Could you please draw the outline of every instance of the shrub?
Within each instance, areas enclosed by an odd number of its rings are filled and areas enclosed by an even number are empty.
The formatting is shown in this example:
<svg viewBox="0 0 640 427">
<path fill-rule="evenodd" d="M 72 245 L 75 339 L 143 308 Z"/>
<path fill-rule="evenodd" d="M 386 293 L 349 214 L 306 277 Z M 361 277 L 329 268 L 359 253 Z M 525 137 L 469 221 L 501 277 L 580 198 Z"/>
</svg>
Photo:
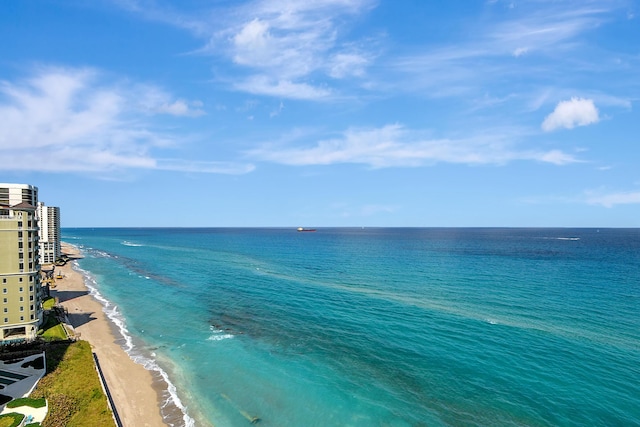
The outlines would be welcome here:
<svg viewBox="0 0 640 427">
<path fill-rule="evenodd" d="M 70 419 L 78 412 L 79 406 L 77 399 L 64 394 L 55 394 L 50 397 L 50 410 L 44 421 L 46 427 L 66 427 L 69 423 Z"/>
<path fill-rule="evenodd" d="M 9 414 L 0 415 L 0 427 L 18 427 L 24 418 L 24 414 L 12 413 L 7 413 Z"/>
<path fill-rule="evenodd" d="M 22 406 L 28 406 L 34 408 L 41 408 L 46 406 L 46 400 L 43 398 L 33 399 L 35 398 L 19 398 L 13 400 L 6 405 L 9 408 L 16 408 Z"/>
</svg>

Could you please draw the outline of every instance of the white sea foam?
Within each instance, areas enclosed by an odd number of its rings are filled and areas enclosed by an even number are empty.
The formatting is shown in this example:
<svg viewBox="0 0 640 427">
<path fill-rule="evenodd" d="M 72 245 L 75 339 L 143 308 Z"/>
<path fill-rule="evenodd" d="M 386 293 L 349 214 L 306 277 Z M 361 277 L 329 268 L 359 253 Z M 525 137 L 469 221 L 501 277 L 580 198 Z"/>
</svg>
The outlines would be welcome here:
<svg viewBox="0 0 640 427">
<path fill-rule="evenodd" d="M 112 258 L 112 256 L 106 252 L 105 252 L 98 250 L 94 250 L 95 255 L 102 258 Z"/>
<path fill-rule="evenodd" d="M 234 335 L 230 334 L 224 334 L 222 335 L 213 335 L 208 338 L 209 341 L 220 341 L 222 340 L 234 338 Z"/>
<path fill-rule="evenodd" d="M 234 338 L 234 334 L 230 334 L 223 330 L 217 329 L 213 326 L 211 326 L 210 329 L 212 333 L 212 335 L 206 340 L 213 341 L 220 341 L 222 340 Z"/>
<path fill-rule="evenodd" d="M 91 296 L 101 303 L 103 307 L 103 311 L 111 322 L 116 326 L 124 341 L 123 349 L 135 363 L 141 364 L 144 368 L 157 374 L 162 378 L 167 386 L 166 394 L 166 398 L 162 404 L 161 409 L 173 406 L 179 409 L 183 416 L 184 427 L 195 427 L 195 420 L 188 415 L 186 406 L 182 402 L 178 396 L 176 387 L 169 378 L 167 373 L 161 368 L 153 357 L 154 353 L 150 354 L 151 358 L 136 350 L 132 337 L 127 329 L 125 320 L 119 311 L 117 306 L 101 295 L 97 288 L 97 283 L 88 271 L 82 269 L 74 263 L 72 267 L 83 275 L 85 284 Z"/>
<path fill-rule="evenodd" d="M 128 241 L 124 240 L 126 241 L 122 241 L 121 244 L 125 246 L 136 247 L 141 247 L 145 245 L 135 243 Z"/>
</svg>

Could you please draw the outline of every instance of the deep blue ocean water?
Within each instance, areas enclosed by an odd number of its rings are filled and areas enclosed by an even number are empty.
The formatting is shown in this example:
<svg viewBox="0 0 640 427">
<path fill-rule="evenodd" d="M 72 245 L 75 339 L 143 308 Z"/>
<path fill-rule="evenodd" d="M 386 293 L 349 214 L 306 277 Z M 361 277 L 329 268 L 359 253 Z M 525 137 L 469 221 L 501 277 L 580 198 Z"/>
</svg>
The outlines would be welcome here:
<svg viewBox="0 0 640 427">
<path fill-rule="evenodd" d="M 355 426 L 640 426 L 640 229 L 324 228 L 302 234 L 293 229 L 165 229 L 63 229 L 63 240 L 80 247 L 86 257 L 78 262 L 91 286 L 125 334 L 122 343 L 133 357 L 166 376 L 171 385 L 164 412 L 169 424 L 224 427 L 247 426 L 255 416 L 264 427 Z"/>
</svg>

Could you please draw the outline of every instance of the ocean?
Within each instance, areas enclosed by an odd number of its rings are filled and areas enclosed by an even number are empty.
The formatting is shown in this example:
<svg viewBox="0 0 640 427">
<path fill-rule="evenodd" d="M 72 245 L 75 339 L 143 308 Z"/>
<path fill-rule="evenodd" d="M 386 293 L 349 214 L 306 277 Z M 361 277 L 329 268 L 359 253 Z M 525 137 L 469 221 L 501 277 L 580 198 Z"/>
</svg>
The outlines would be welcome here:
<svg viewBox="0 0 640 427">
<path fill-rule="evenodd" d="M 320 228 L 315 232 L 297 232 L 295 228 L 169 228 L 65 229 L 62 240 L 80 247 L 85 257 L 77 262 L 89 286 L 124 335 L 120 341 L 132 357 L 169 381 L 162 413 L 171 426 L 231 427 L 252 425 L 285 427 L 340 426 L 640 426 L 640 229 L 398 228 Z"/>
</svg>

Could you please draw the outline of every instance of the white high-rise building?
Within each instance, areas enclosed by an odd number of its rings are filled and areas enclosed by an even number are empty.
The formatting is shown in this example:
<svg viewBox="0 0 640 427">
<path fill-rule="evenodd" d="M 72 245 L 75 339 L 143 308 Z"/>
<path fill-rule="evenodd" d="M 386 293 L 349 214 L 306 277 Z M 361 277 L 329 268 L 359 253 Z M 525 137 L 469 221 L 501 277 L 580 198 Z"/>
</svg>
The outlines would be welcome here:
<svg viewBox="0 0 640 427">
<path fill-rule="evenodd" d="M 14 206 L 24 202 L 37 207 L 38 197 L 38 188 L 34 186 L 26 184 L 0 183 L 0 205 L 10 206 Z"/>
<path fill-rule="evenodd" d="M 46 206 L 43 202 L 38 202 L 37 207 L 37 212 L 39 224 L 39 255 L 41 264 L 52 264 L 60 257 L 61 253 L 60 228 L 60 211 L 59 207 Z"/>
</svg>

